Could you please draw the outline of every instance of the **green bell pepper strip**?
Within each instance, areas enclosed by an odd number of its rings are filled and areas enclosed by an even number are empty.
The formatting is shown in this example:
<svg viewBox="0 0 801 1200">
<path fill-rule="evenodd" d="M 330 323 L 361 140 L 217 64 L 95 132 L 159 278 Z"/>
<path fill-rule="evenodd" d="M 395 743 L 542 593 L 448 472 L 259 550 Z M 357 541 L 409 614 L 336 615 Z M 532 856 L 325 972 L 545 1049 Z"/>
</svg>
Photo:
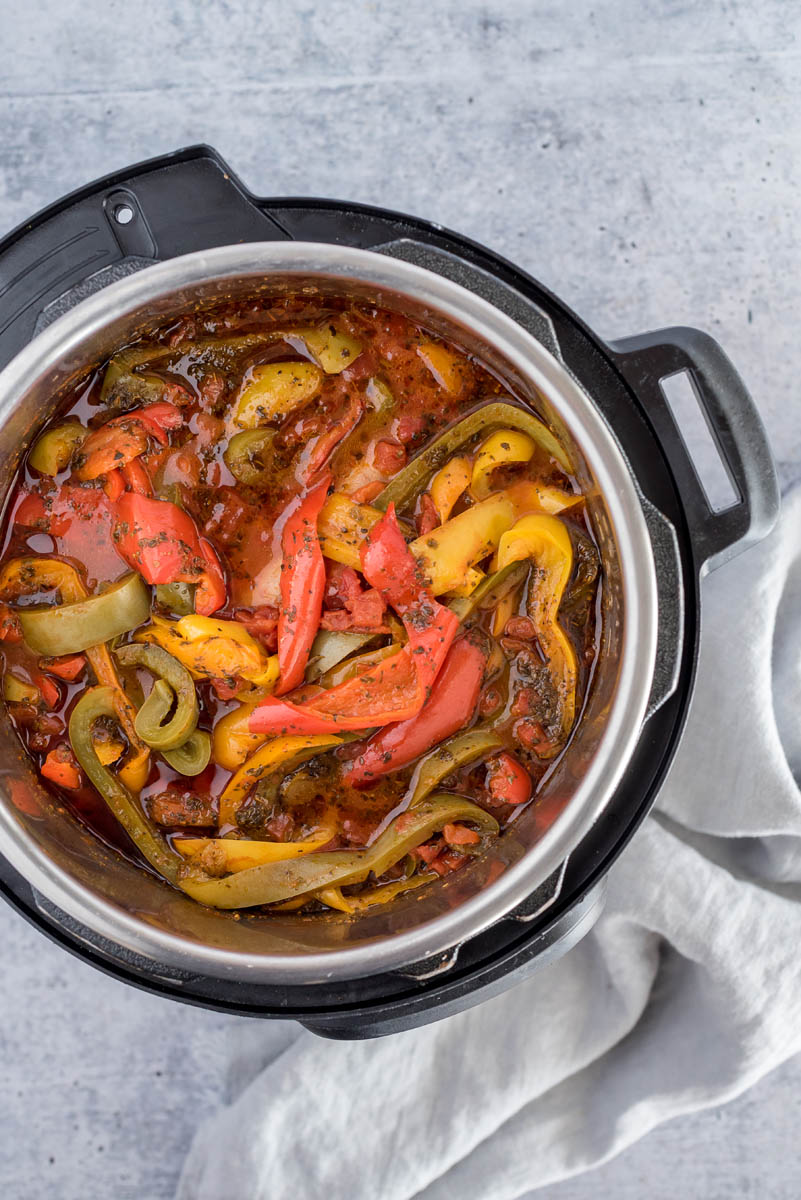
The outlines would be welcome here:
<svg viewBox="0 0 801 1200">
<path fill-rule="evenodd" d="M 212 744 L 210 734 L 203 730 L 195 729 L 188 739 L 175 749 L 160 751 L 162 756 L 174 770 L 185 776 L 193 777 L 203 772 L 210 761 Z"/>
<path fill-rule="evenodd" d="M 196 729 L 199 713 L 198 703 L 194 683 L 188 670 L 175 658 L 160 646 L 151 644 L 131 644 L 117 648 L 114 653 L 122 666 L 142 666 L 157 677 L 152 691 L 138 712 L 135 722 L 136 733 L 148 745 L 159 752 L 174 750 L 186 743 Z"/>
<path fill-rule="evenodd" d="M 514 562 L 509 564 L 484 578 L 468 597 L 454 597 L 448 605 L 463 624 L 478 608 L 493 607 L 509 591 L 520 583 L 529 570 L 529 563 Z"/>
<path fill-rule="evenodd" d="M 99 594 L 73 603 L 19 610 L 18 615 L 25 642 L 35 652 L 50 657 L 77 653 L 126 633 L 148 620 L 150 613 L 150 597 L 148 589 L 139 575 L 132 573 Z"/>
<path fill-rule="evenodd" d="M 181 887 L 179 876 L 183 861 L 151 823 L 123 783 L 99 761 L 92 739 L 92 729 L 95 721 L 102 716 L 118 719 L 114 699 L 114 689 L 107 687 L 94 687 L 82 693 L 72 712 L 69 723 L 69 738 L 75 756 L 91 782 L 117 820 L 149 863 L 169 882 Z"/>
<path fill-rule="evenodd" d="M 376 639 L 377 635 L 368 633 L 353 633 L 328 631 L 324 630 L 317 634 L 311 648 L 305 679 L 312 682 L 317 681 L 327 672 L 355 652 Z"/>
<path fill-rule="evenodd" d="M 241 483 L 248 486 L 256 486 L 268 482 L 273 470 L 268 459 L 277 432 L 275 429 L 257 428 L 237 433 L 231 438 L 223 454 L 224 461 L 233 476 Z"/>
<path fill-rule="evenodd" d="M 476 435 L 487 432 L 495 426 L 517 429 L 531 436 L 538 445 L 557 461 L 562 469 L 569 474 L 572 470 L 567 454 L 555 436 L 544 423 L 527 410 L 502 402 L 493 402 L 476 410 L 446 431 L 405 466 L 372 502 L 373 506 L 385 511 L 391 502 L 398 508 L 404 508 L 423 490 L 431 476 L 442 467 L 447 459 Z"/>
<path fill-rule="evenodd" d="M 73 454 L 86 438 L 89 430 L 77 420 L 73 418 L 48 429 L 38 438 L 28 457 L 28 464 L 36 470 L 43 474 L 54 476 L 69 466 Z"/>
<path fill-rule="evenodd" d="M 157 604 L 162 608 L 178 616 L 187 616 L 194 613 L 194 599 L 195 585 L 185 582 L 178 581 L 172 583 L 160 584 L 155 587 L 155 596 Z"/>
<path fill-rule="evenodd" d="M 495 836 L 499 829 L 497 821 L 480 807 L 459 796 L 437 793 L 413 810 L 400 813 L 368 849 L 323 851 L 245 869 L 222 878 L 184 880 L 181 885 L 188 894 L 200 902 L 223 909 L 233 909 L 280 902 L 334 885 L 340 887 L 364 881 L 372 872 L 377 878 L 450 822 L 471 822 L 486 836 Z"/>
<path fill-rule="evenodd" d="M 443 779 L 457 769 L 471 763 L 503 745 L 502 740 L 490 730 L 474 729 L 454 737 L 443 743 L 423 758 L 416 767 L 411 783 L 412 790 L 409 805 L 410 810 L 416 808 L 439 786 Z"/>
</svg>

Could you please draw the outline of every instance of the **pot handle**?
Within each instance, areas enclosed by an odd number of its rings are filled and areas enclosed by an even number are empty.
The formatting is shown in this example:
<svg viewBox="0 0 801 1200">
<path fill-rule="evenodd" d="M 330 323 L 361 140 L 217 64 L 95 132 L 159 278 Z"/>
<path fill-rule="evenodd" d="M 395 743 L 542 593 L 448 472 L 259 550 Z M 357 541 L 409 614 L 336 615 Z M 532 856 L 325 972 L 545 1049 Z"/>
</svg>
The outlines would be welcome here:
<svg viewBox="0 0 801 1200">
<path fill-rule="evenodd" d="M 89 294 L 153 262 L 231 242 L 282 240 L 290 238 L 279 222 L 260 209 L 249 192 L 212 147 L 198 145 L 146 161 L 88 185 L 56 202 L 0 241 L 0 367 L 4 366 L 43 325 Z"/>
<path fill-rule="evenodd" d="M 641 401 L 664 449 L 683 499 L 697 564 L 702 571 L 713 570 L 767 535 L 777 520 L 780 499 L 776 471 L 765 428 L 750 394 L 722 347 L 709 335 L 692 327 L 671 327 L 619 340 L 610 344 L 618 366 Z M 700 407 L 738 498 L 727 508 L 716 512 L 710 505 L 683 436 L 660 385 L 663 380 L 682 371 L 688 373 Z"/>
</svg>

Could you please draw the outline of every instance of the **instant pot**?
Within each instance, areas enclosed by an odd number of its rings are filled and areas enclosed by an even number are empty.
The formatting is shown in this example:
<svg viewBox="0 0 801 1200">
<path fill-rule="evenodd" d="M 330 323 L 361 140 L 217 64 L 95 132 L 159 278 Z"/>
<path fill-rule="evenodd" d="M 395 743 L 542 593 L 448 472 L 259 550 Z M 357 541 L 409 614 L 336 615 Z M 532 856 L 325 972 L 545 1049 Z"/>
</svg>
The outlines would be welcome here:
<svg viewBox="0 0 801 1200">
<path fill-rule="evenodd" d="M 254 1016 L 295 1019 L 322 1036 L 363 1038 L 401 1030 L 460 1011 L 513 985 L 570 948 L 590 929 L 603 907 L 605 875 L 654 802 L 681 735 L 693 688 L 700 624 L 700 577 L 767 534 L 779 511 L 777 481 L 764 429 L 743 383 L 716 341 L 695 329 L 673 328 L 604 343 L 540 283 L 479 244 L 416 218 L 356 204 L 314 199 L 262 199 L 252 196 L 212 148 L 200 146 L 146 162 L 85 187 L 42 212 L 0 242 L 0 483 L 5 488 L 25 449 L 70 384 L 124 343 L 176 315 L 220 301 L 302 288 L 320 296 L 342 294 L 402 311 L 482 358 L 545 416 L 566 444 L 592 516 L 605 569 L 600 663 L 570 747 L 548 772 L 540 800 L 526 810 L 486 857 L 444 880 L 355 918 L 336 913 L 322 916 L 231 914 L 199 906 L 92 837 L 41 787 L 5 716 L 0 717 L 0 886 L 7 901 L 53 940 L 118 979 L 184 1002 Z M 661 386 L 666 377 L 687 372 L 737 496 L 723 512 L 711 507 Z"/>
</svg>

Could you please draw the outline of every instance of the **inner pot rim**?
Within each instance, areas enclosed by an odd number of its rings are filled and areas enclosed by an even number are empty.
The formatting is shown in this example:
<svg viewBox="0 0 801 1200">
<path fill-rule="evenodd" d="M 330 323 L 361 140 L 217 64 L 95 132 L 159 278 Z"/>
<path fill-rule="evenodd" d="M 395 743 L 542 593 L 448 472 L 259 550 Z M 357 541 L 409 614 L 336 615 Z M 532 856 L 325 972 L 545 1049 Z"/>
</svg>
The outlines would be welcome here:
<svg viewBox="0 0 801 1200">
<path fill-rule="evenodd" d="M 595 757 L 565 808 L 540 840 L 496 881 L 450 911 L 426 923 L 371 944 L 296 955 L 253 954 L 207 946 L 158 929 L 99 897 L 47 857 L 5 803 L 0 804 L 0 851 L 17 871 L 50 901 L 98 935 L 154 961 L 230 978 L 295 983 L 351 978 L 389 971 L 441 952 L 503 918 L 543 882 L 588 832 L 616 789 L 638 739 L 650 692 L 655 660 L 658 616 L 655 565 L 637 487 L 621 450 L 595 405 L 563 365 L 537 340 L 498 309 L 461 286 L 421 267 L 370 251 L 324 243 L 270 242 L 228 246 L 194 253 L 151 266 L 92 295 L 48 326 L 0 373 L 0 422 L 5 422 L 17 403 L 54 364 L 72 360 L 84 342 L 113 322 L 175 293 L 243 277 L 261 279 L 271 273 L 363 283 L 401 294 L 464 326 L 474 329 L 538 391 L 546 397 L 580 447 L 596 481 L 611 522 L 621 566 L 625 618 L 616 692 Z"/>
</svg>

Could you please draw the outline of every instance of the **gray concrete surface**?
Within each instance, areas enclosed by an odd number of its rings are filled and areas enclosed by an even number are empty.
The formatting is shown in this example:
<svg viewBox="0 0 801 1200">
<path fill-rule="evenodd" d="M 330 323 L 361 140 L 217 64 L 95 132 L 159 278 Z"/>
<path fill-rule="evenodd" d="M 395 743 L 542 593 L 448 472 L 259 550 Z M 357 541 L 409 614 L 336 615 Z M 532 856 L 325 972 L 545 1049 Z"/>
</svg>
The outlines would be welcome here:
<svg viewBox="0 0 801 1200">
<path fill-rule="evenodd" d="M 213 143 L 256 193 L 344 196 L 418 213 L 482 240 L 515 259 L 559 293 L 604 335 L 612 337 L 673 323 L 697 324 L 718 336 L 748 381 L 770 426 L 784 486 L 801 476 L 799 405 L 801 281 L 798 210 L 801 193 L 801 8 L 784 0 L 612 0 L 605 4 L 406 0 L 388 3 L 237 0 L 81 3 L 75 0 L 0 1 L 0 232 L 84 181 L 195 140 Z M 160 1200 L 171 1195 L 183 1151 L 199 1118 L 224 1099 L 232 1065 L 258 1050 L 258 1031 L 237 1020 L 179 1007 L 123 988 L 64 955 L 2 908 L 0 1159 L 0 1179 L 8 1200 Z M 706 1200 L 751 1194 L 763 1200 L 788 1200 L 801 1192 L 796 1144 L 801 1064 L 796 1060 L 725 1109 L 675 1121 L 591 1176 L 548 1189 L 548 1200 L 596 1197 Z"/>
</svg>

